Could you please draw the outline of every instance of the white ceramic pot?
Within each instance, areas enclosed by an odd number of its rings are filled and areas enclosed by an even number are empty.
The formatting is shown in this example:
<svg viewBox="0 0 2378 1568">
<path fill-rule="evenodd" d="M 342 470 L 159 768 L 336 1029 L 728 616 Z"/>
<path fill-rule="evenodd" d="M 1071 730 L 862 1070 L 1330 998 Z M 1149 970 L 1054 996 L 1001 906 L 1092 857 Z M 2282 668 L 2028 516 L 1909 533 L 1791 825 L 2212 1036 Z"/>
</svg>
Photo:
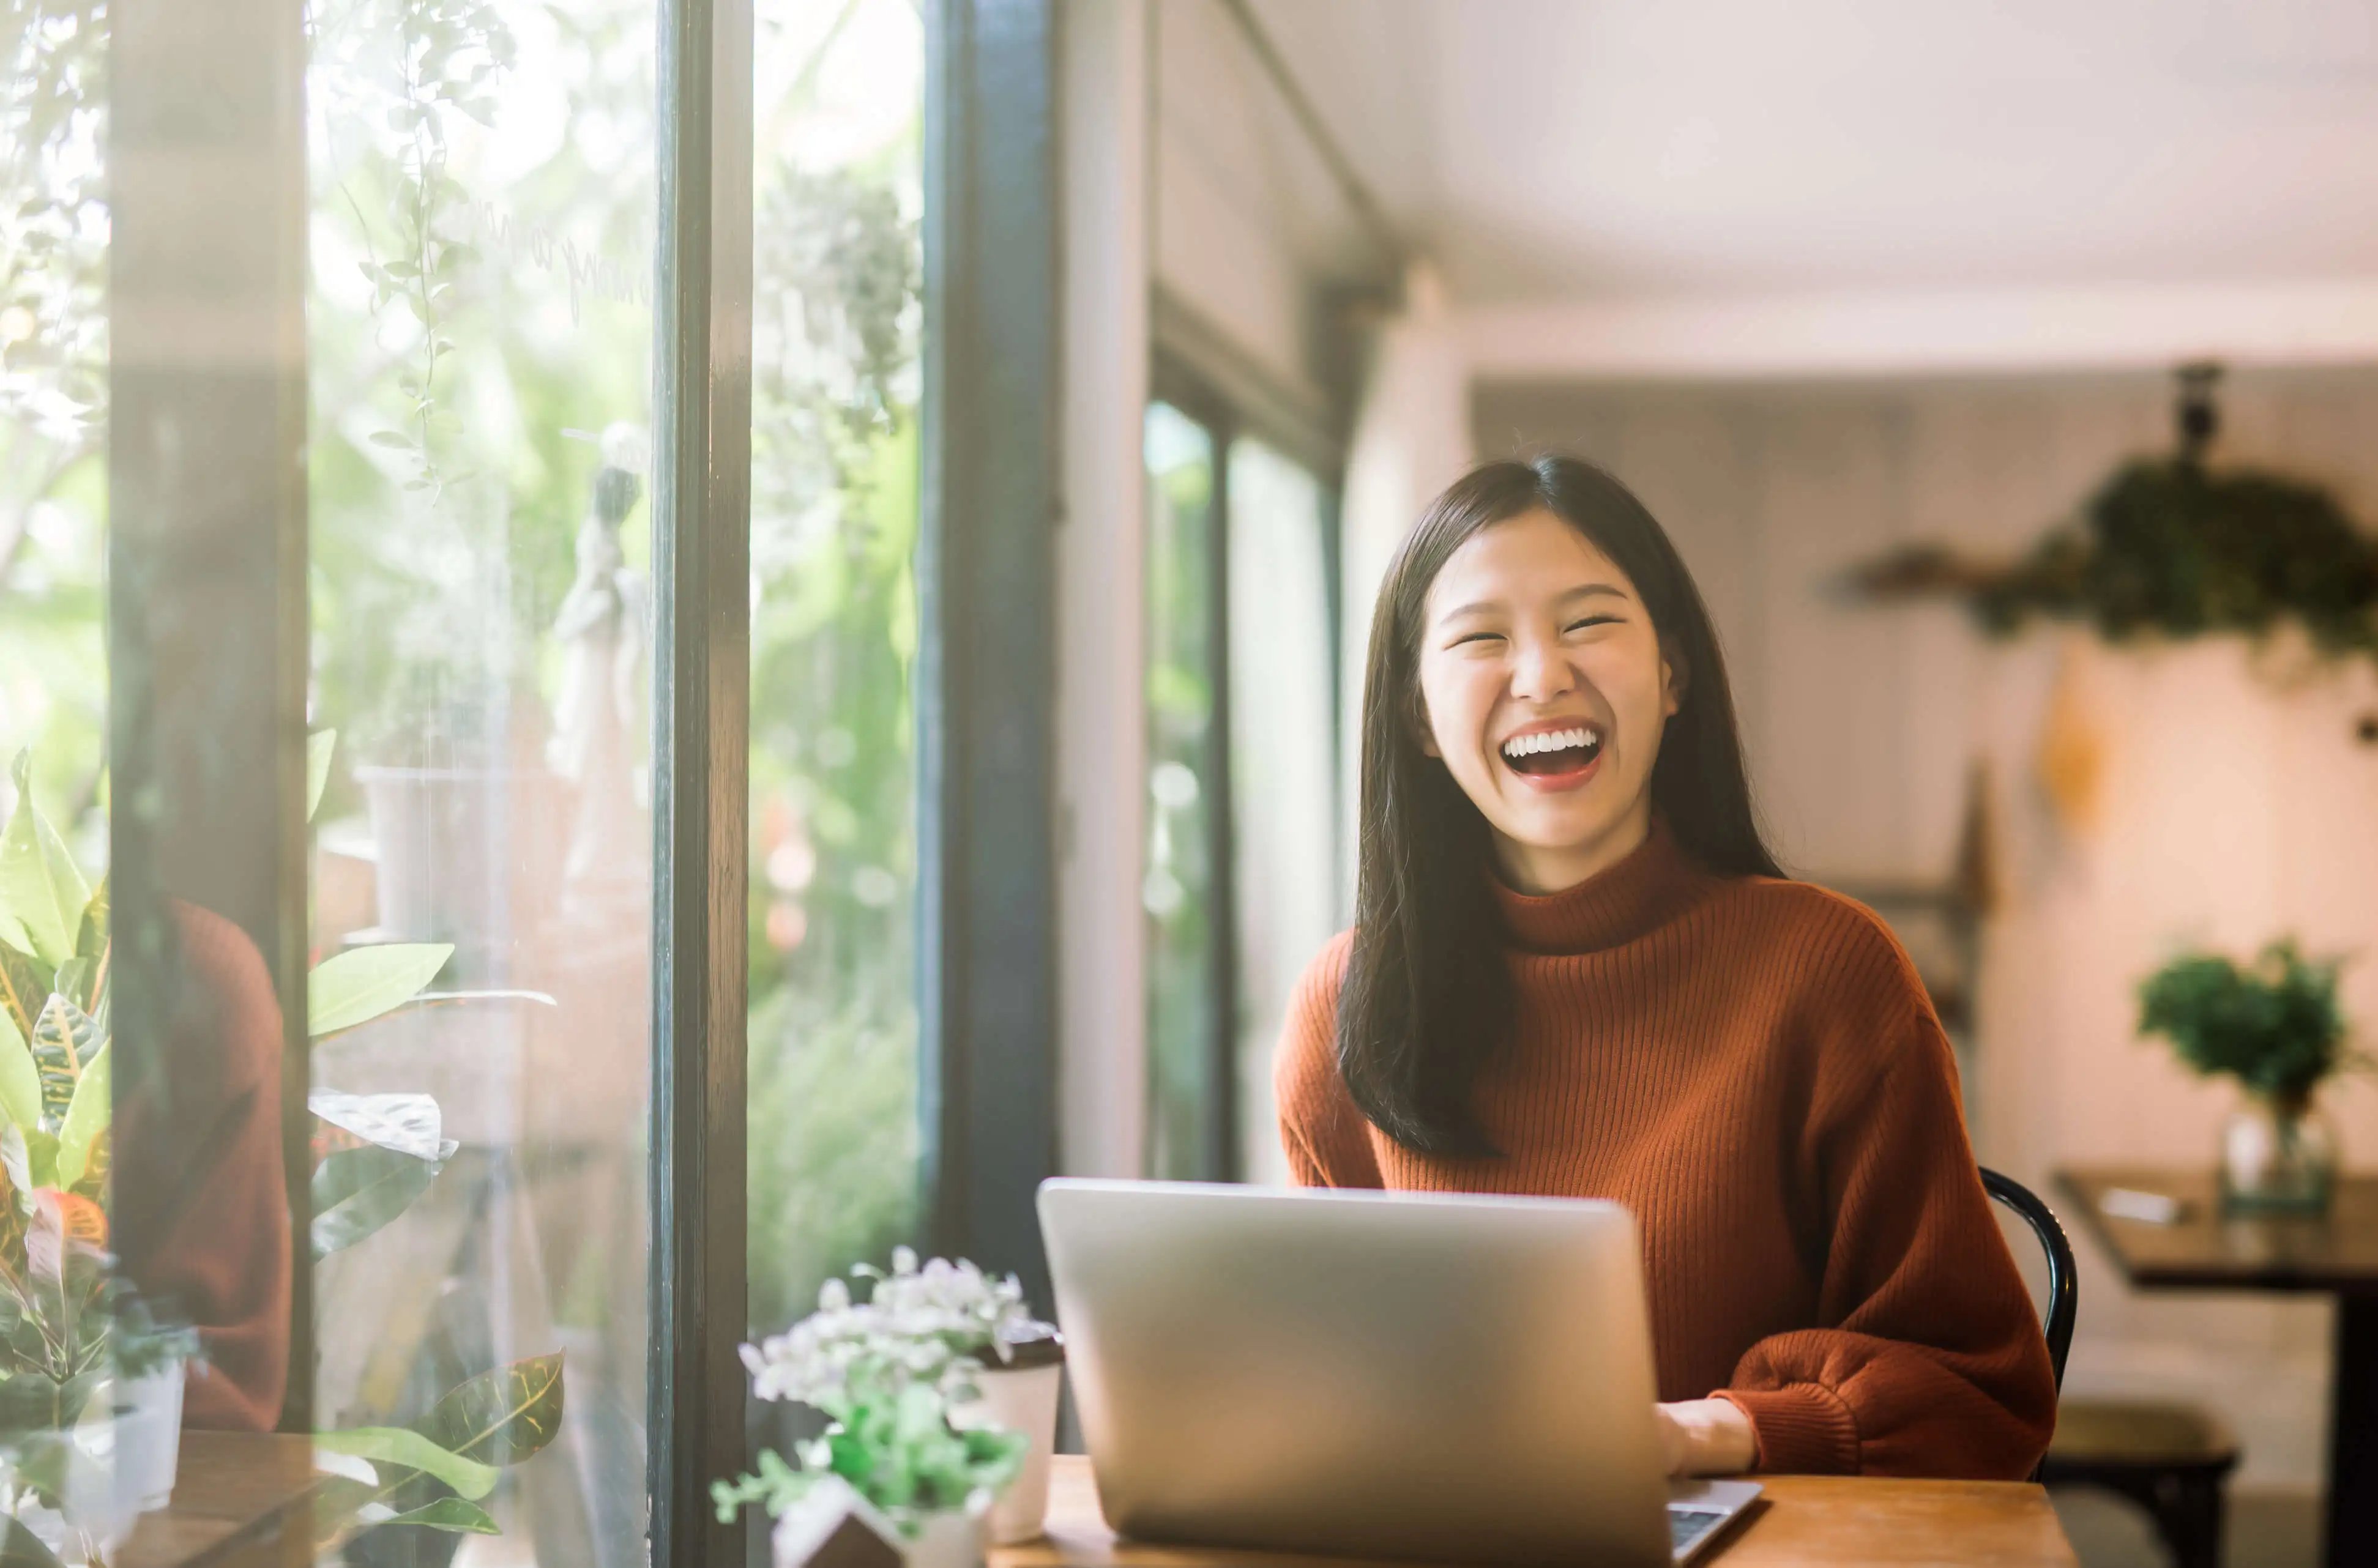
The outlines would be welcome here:
<svg viewBox="0 0 2378 1568">
<path fill-rule="evenodd" d="M 139 1513 L 154 1512 L 169 1505 L 176 1474 L 185 1383 L 185 1364 L 178 1358 L 143 1376 L 122 1382 L 116 1402 L 115 1440 L 116 1486 L 119 1495 L 132 1500 Z"/>
<path fill-rule="evenodd" d="M 952 1424 L 960 1428 L 999 1427 L 1025 1435 L 1029 1444 L 1019 1474 L 990 1508 L 988 1521 L 991 1541 L 1003 1546 L 1031 1539 L 1042 1534 L 1063 1372 L 1062 1360 L 1044 1364 L 990 1370 L 976 1378 L 980 1398 L 951 1413 Z"/>
<path fill-rule="evenodd" d="M 903 1538 L 903 1557 L 907 1568 L 980 1568 L 984 1559 L 985 1524 L 983 1516 L 973 1512 L 956 1511 L 927 1514 L 917 1537 Z"/>
</svg>

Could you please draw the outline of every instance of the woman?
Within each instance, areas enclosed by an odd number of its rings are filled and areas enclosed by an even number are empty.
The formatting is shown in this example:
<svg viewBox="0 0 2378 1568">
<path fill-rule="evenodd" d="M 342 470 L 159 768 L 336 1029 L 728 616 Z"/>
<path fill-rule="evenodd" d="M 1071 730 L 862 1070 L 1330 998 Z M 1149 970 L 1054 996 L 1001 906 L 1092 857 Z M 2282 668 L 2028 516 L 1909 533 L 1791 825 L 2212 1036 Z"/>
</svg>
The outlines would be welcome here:
<svg viewBox="0 0 2378 1568">
<path fill-rule="evenodd" d="M 1365 677 L 1357 920 L 1306 972 L 1276 1068 L 1283 1143 L 1303 1185 L 1543 1194 L 1615 1199 L 1640 1224 L 1668 1466 L 1676 1475 L 1748 1470 L 2022 1478 L 2046 1448 L 2056 1395 L 2039 1324 L 1989 1210 L 1962 1125 L 1950 1048 L 1906 956 L 1870 911 L 1820 888 L 1784 880 L 1754 820 L 1726 676 L 1705 606 L 1661 526 L 1615 479 L 1583 461 L 1552 458 L 1481 466 L 1437 498 L 1401 547 L 1378 598 Z"/>
</svg>

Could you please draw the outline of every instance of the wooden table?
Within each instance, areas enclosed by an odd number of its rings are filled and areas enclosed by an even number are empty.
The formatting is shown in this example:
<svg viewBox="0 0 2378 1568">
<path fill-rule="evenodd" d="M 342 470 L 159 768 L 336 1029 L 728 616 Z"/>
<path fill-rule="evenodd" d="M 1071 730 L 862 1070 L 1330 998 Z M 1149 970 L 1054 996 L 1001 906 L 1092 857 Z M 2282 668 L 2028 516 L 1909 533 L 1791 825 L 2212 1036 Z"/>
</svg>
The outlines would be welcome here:
<svg viewBox="0 0 2378 1568">
<path fill-rule="evenodd" d="M 174 1490 L 169 1507 L 142 1516 L 130 1538 L 110 1560 L 113 1568 L 226 1568 L 310 1562 L 310 1512 L 301 1501 L 314 1480 L 312 1440 L 306 1436 L 184 1431 Z"/>
<path fill-rule="evenodd" d="M 2378 1562 L 2378 1175 L 2342 1179 L 2329 1214 L 2319 1216 L 2224 1215 L 2213 1173 L 2142 1167 L 2095 1167 L 2057 1174 L 2091 1230 L 2134 1287 L 2144 1289 L 2213 1289 L 2328 1293 L 2337 1298 L 2324 1560 L 2334 1568 L 2366 1568 Z M 2104 1192 L 2118 1186 L 2181 1199 L 2186 1207 L 2177 1223 L 2162 1224 L 2108 1216 L 2100 1206 Z"/>
<path fill-rule="evenodd" d="M 2026 1484 L 1775 1476 L 1758 1478 L 1767 1488 L 1759 1505 L 1695 1568 L 2073 1568 L 2076 1560 L 2041 1487 Z M 1087 1458 L 1063 1454 L 1055 1458 L 1046 1538 L 991 1551 L 988 1568 L 1361 1568 L 1356 1560 L 1119 1541 L 1102 1519 Z"/>
</svg>

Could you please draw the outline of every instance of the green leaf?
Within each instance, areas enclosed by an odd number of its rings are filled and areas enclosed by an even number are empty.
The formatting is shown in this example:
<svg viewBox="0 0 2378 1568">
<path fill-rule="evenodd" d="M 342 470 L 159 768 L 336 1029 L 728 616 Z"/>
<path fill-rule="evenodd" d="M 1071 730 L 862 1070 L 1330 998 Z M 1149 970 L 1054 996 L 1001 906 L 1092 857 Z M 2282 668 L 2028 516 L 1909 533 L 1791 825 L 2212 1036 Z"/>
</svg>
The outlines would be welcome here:
<svg viewBox="0 0 2378 1568">
<path fill-rule="evenodd" d="M 55 1173 L 56 1138 L 52 1132 L 37 1128 L 24 1132 L 30 1185 L 34 1188 L 58 1187 Z"/>
<path fill-rule="evenodd" d="M 415 1428 L 441 1446 L 493 1466 L 519 1464 L 543 1449 L 557 1433 L 563 1411 L 563 1357 L 558 1353 L 522 1360 L 471 1379 L 450 1392 Z"/>
<path fill-rule="evenodd" d="M 96 960 L 102 957 L 106 949 L 110 916 L 109 880 L 103 875 L 85 906 L 78 927 L 76 947 L 77 955 Z"/>
<path fill-rule="evenodd" d="M 452 945 L 438 942 L 363 946 L 334 955 L 311 971 L 308 977 L 308 1035 L 316 1039 L 360 1025 L 404 1003 L 425 987 L 451 955 Z"/>
<path fill-rule="evenodd" d="M 395 1219 L 426 1191 L 442 1166 L 381 1147 L 338 1150 L 327 1155 L 312 1175 L 311 1191 L 314 1215 L 309 1236 L 312 1255 L 317 1261 L 368 1237 Z"/>
<path fill-rule="evenodd" d="M 501 1534 L 500 1530 L 491 1516 L 474 1503 L 459 1497 L 446 1497 L 380 1521 L 383 1526 L 417 1525 L 454 1533 Z"/>
<path fill-rule="evenodd" d="M 91 988 L 96 976 L 96 964 L 93 959 L 78 954 L 60 964 L 55 972 L 52 985 L 53 992 L 65 997 L 78 1007 L 89 1011 Z"/>
<path fill-rule="evenodd" d="M 408 1429 L 379 1427 L 315 1433 L 314 1443 L 318 1448 L 420 1471 L 436 1478 L 464 1498 L 474 1500 L 486 1496 L 496 1485 L 499 1473 L 495 1467 L 455 1454 L 418 1431 Z"/>
<path fill-rule="evenodd" d="M 328 782 L 337 737 L 336 729 L 326 729 L 309 733 L 306 745 L 306 820 L 310 822 L 316 814 Z"/>
<path fill-rule="evenodd" d="M 5 830 L 0 830 L 0 941 L 6 941 L 54 966 L 73 956 L 77 922 L 91 893 L 58 834 L 33 805 L 30 771 L 30 751 L 18 753 L 11 772 L 18 794 L 16 805 Z"/>
<path fill-rule="evenodd" d="M 0 1012 L 7 1015 L 22 1035 L 30 1037 L 37 1017 L 52 988 L 49 976 L 54 973 L 54 966 L 42 964 L 18 949 L 0 940 Z"/>
<path fill-rule="evenodd" d="M 86 1173 L 94 1143 L 109 1125 L 112 1113 L 110 1050 L 104 1042 L 85 1067 L 59 1130 L 56 1160 L 57 1184 L 69 1189 L 78 1184 Z"/>
<path fill-rule="evenodd" d="M 456 1144 L 442 1137 L 441 1112 L 435 1098 L 426 1094 L 353 1095 L 318 1089 L 309 1093 L 308 1108 L 319 1119 L 378 1147 L 433 1163 L 450 1157 Z"/>
<path fill-rule="evenodd" d="M 10 1124 L 22 1131 L 38 1128 L 42 1105 L 40 1078 L 29 1045 L 6 1010 L 0 1010 L 0 1108 Z"/>
<path fill-rule="evenodd" d="M 94 1021 L 65 995 L 53 993 L 36 1021 L 30 1042 L 34 1062 L 42 1083 L 42 1129 L 54 1134 L 63 1121 L 83 1071 L 102 1043 Z"/>
<path fill-rule="evenodd" d="M 393 431 L 377 431 L 369 434 L 366 438 L 370 444 L 383 448 L 410 450 L 414 443 L 408 437 Z"/>
</svg>

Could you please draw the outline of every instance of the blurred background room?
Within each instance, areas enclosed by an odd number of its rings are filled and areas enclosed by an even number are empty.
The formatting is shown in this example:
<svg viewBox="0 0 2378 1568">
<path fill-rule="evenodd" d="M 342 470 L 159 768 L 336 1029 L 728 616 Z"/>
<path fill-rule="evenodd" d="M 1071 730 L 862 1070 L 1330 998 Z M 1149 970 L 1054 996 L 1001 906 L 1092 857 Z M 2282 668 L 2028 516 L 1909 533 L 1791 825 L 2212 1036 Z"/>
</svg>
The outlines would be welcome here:
<svg viewBox="0 0 2378 1568">
<path fill-rule="evenodd" d="M 284 1005 L 285 1181 L 313 1203 L 295 1243 L 289 1381 L 263 1421 L 294 1432 L 414 1421 L 473 1379 L 550 1380 L 554 1421 L 485 1505 L 500 1536 L 358 1526 L 324 1560 L 379 1564 L 642 1563 L 649 1454 L 730 1449 L 648 1404 L 655 1356 L 739 1399 L 733 1339 L 778 1331 L 850 1263 L 917 1243 L 1014 1269 L 1045 1304 L 1031 1185 L 1051 1173 L 1284 1182 L 1268 1067 L 1297 976 L 1350 915 L 1356 682 L 1382 567 L 1425 501 L 1474 460 L 1559 449 L 1609 467 L 1674 534 L 1724 640 L 1759 807 L 1788 869 L 1874 904 L 1906 942 L 1956 1047 L 1976 1153 L 2058 1208 L 2079 1257 L 2057 1504 L 2086 1568 L 2342 1563 L 2332 1478 L 2378 1497 L 2378 1083 L 2355 1071 L 2205 1076 L 2184 1059 L 2202 990 L 2143 1036 L 2142 985 L 2177 959 L 2234 958 L 2237 983 L 2309 987 L 2317 1055 L 2330 964 L 2348 1047 L 2378 1035 L 2378 9 L 2360 0 L 207 0 L 205 35 L 121 0 L 19 0 L 0 30 L 0 820 L 42 812 L 78 886 L 217 909 L 253 939 Z M 2258 1138 L 2281 1140 L 2312 1188 L 2239 1210 L 2214 1182 Z M 2119 1251 L 2186 1232 L 2238 1268 L 2173 1285 Z M 696 11 L 726 30 L 715 83 L 655 37 Z M 173 114 L 214 102 L 230 156 L 193 162 Z M 208 100 L 177 64 L 201 47 L 226 62 Z M 783 1442 L 781 1406 L 751 1405 L 748 1442 Z M 749 310 L 749 364 L 709 328 Z M 325 1020 L 342 979 L 371 997 Z"/>
</svg>

